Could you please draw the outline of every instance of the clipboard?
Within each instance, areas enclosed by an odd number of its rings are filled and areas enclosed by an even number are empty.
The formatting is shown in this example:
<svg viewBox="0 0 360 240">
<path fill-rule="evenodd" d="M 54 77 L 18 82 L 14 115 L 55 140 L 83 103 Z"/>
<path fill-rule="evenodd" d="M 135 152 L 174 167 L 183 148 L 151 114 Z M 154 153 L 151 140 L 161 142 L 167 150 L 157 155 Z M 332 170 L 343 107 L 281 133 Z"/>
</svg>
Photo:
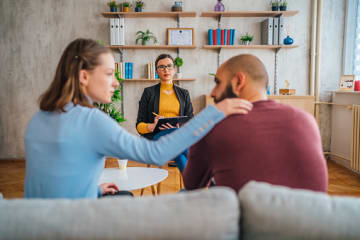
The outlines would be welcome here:
<svg viewBox="0 0 360 240">
<path fill-rule="evenodd" d="M 153 132 L 155 134 L 161 131 L 159 128 L 164 124 L 169 123 L 175 127 L 178 122 L 180 126 L 187 122 L 189 119 L 190 121 L 190 117 L 186 116 L 178 116 L 178 117 L 160 118 L 157 123 L 157 124 L 154 129 Z"/>
</svg>

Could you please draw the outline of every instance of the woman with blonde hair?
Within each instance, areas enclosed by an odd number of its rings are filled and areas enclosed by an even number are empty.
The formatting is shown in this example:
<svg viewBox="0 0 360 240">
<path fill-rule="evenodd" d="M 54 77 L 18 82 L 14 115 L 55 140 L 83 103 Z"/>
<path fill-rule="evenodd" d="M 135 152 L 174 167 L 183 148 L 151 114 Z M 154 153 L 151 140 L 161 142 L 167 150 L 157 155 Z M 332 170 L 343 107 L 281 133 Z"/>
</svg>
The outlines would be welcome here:
<svg viewBox="0 0 360 240">
<path fill-rule="evenodd" d="M 162 165 L 205 136 L 214 125 L 230 114 L 239 113 L 245 113 L 251 109 L 251 104 L 246 101 L 237 99 L 225 100 L 215 105 L 206 108 L 179 130 L 156 141 L 152 141 L 130 134 L 107 115 L 93 106 L 93 102 L 102 103 L 110 103 L 112 95 L 119 84 L 114 75 L 114 59 L 109 49 L 90 39 L 76 39 L 68 45 L 62 55 L 57 67 L 54 79 L 47 90 L 40 98 L 40 110 L 33 117 L 28 124 L 25 135 L 26 161 L 25 198 L 96 198 L 107 193 L 113 193 L 118 190 L 115 184 L 105 184 L 98 186 L 99 179 L 105 164 L 105 156 L 109 156 L 157 165 Z"/>
</svg>

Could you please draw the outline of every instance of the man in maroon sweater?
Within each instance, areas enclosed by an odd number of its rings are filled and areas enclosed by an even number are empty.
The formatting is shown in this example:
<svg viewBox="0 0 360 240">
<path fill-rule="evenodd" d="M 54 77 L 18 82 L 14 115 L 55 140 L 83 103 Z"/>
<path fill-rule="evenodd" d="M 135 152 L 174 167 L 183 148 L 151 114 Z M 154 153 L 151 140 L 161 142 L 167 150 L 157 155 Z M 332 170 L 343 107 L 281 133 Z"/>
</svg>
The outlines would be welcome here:
<svg viewBox="0 0 360 240">
<path fill-rule="evenodd" d="M 315 119 L 309 114 L 299 109 L 272 101 L 267 99 L 266 90 L 268 82 L 268 75 L 264 65 L 257 57 L 250 55 L 240 55 L 232 58 L 220 66 L 215 77 L 216 85 L 211 94 L 216 103 L 225 98 L 232 98 L 237 97 L 246 99 L 253 103 L 253 110 L 247 114 L 230 116 L 221 122 L 202 140 L 190 148 L 189 156 L 187 165 L 183 172 L 184 185 L 187 190 L 206 187 L 212 178 L 217 186 L 228 186 L 238 192 L 247 182 L 253 180 L 291 187 L 326 192 L 328 184 L 327 167 L 323 154 L 319 131 Z"/>
</svg>

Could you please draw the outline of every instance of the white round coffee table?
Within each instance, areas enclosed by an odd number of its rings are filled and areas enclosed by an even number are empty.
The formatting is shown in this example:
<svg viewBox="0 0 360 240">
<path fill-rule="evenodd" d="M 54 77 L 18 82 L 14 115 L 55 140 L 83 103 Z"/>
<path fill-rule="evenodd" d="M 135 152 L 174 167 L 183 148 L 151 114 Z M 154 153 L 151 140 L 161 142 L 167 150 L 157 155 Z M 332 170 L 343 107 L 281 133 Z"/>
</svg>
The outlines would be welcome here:
<svg viewBox="0 0 360 240">
<path fill-rule="evenodd" d="M 145 188 L 149 186 L 154 185 L 166 179 L 168 175 L 168 171 L 163 169 L 155 168 L 133 167 L 127 167 L 126 169 L 112 168 L 105 168 L 100 178 L 99 184 L 113 182 L 118 186 L 119 190 L 124 190 L 128 191 Z"/>
</svg>

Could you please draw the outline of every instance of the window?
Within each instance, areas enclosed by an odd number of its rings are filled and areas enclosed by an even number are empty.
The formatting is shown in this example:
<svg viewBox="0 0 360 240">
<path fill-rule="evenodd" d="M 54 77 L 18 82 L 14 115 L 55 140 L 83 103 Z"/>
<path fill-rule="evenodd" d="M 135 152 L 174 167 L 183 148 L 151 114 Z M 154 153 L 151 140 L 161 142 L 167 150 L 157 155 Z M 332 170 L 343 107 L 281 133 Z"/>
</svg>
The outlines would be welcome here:
<svg viewBox="0 0 360 240">
<path fill-rule="evenodd" d="M 356 75 L 355 79 L 360 79 L 360 8 L 357 9 L 356 26 L 355 44 L 354 59 L 354 67 L 353 65 L 354 74 Z M 360 0 L 358 0 L 358 6 L 360 2 Z"/>
<path fill-rule="evenodd" d="M 360 13 L 359 15 L 360 10 L 359 6 L 360 0 L 347 0 L 346 5 L 346 17 L 344 37 L 344 44 L 343 67 L 343 75 L 351 75 L 353 74 L 357 75 L 356 79 L 360 79 Z"/>
</svg>

